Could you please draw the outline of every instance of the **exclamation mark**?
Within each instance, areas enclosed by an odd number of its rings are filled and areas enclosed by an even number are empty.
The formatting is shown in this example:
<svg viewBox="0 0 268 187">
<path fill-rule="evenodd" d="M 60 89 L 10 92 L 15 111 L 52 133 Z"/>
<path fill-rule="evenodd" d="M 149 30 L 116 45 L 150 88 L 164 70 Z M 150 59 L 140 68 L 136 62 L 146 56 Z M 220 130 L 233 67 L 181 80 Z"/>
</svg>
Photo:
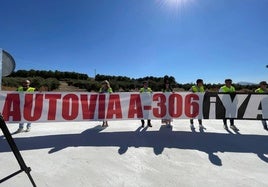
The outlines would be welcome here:
<svg viewBox="0 0 268 187">
<path fill-rule="evenodd" d="M 209 119 L 216 119 L 216 97 L 210 97 L 210 102 L 209 115 Z"/>
</svg>

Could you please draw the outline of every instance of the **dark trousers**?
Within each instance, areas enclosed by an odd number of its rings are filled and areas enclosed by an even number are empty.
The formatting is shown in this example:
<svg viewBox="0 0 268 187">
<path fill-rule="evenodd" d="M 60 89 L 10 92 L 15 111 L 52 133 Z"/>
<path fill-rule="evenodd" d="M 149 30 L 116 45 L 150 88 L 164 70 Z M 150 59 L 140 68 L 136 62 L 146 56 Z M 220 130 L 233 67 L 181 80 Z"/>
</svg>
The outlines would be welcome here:
<svg viewBox="0 0 268 187">
<path fill-rule="evenodd" d="M 202 119 L 198 119 L 199 126 L 200 125 L 202 125 Z M 193 124 L 194 123 L 194 119 L 190 119 L 190 124 Z"/>
<path fill-rule="evenodd" d="M 263 127 L 266 128 L 267 128 L 267 124 L 266 120 L 262 120 Z"/>
<path fill-rule="evenodd" d="M 230 120 L 230 125 L 234 125 L 234 119 L 230 118 L 232 119 L 228 119 Z M 224 125 L 227 125 L 227 118 L 224 118 L 223 121 Z"/>
<path fill-rule="evenodd" d="M 143 126 L 145 124 L 145 120 L 142 119 L 141 122 Z M 147 124 L 151 124 L 151 120 L 149 118 L 147 121 Z"/>
</svg>

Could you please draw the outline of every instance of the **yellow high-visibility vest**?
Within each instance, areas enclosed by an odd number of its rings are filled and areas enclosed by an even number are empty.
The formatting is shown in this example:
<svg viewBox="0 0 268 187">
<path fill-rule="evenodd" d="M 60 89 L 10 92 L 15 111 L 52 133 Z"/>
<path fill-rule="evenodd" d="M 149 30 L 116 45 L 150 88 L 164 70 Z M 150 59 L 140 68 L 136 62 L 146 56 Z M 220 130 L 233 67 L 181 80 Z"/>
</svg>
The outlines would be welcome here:
<svg viewBox="0 0 268 187">
<path fill-rule="evenodd" d="M 233 86 L 229 87 L 225 86 L 223 86 L 219 89 L 222 91 L 226 93 L 230 93 L 235 92 L 235 88 Z"/>
<path fill-rule="evenodd" d="M 195 85 L 194 84 L 191 88 L 192 92 L 195 92 L 193 93 L 198 92 L 205 92 L 204 87 L 203 86 L 199 87 Z"/>
<path fill-rule="evenodd" d="M 27 92 L 34 92 L 35 90 L 35 88 L 34 87 L 30 87 L 25 91 Z M 21 86 L 22 87 L 18 87 L 17 91 L 22 92 L 24 91 L 23 87 Z"/>
</svg>

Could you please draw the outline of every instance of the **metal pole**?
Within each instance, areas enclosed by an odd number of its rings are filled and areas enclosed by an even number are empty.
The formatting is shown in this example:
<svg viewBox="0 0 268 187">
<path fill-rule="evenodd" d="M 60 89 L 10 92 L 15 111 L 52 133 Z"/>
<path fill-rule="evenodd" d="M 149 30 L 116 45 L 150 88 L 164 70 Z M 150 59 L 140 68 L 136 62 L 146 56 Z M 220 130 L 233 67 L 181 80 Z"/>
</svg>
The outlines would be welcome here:
<svg viewBox="0 0 268 187">
<path fill-rule="evenodd" d="M 31 169 L 30 167 L 27 167 L 16 145 L 13 138 L 12 137 L 7 127 L 2 115 L 0 113 L 0 127 L 11 149 L 17 160 L 19 164 L 21 169 L 18 171 L 0 180 L 0 184 L 1 183 L 12 177 L 13 177 L 23 171 L 26 173 L 31 182 L 33 186 L 34 187 L 36 187 L 36 185 L 30 173 Z"/>
</svg>

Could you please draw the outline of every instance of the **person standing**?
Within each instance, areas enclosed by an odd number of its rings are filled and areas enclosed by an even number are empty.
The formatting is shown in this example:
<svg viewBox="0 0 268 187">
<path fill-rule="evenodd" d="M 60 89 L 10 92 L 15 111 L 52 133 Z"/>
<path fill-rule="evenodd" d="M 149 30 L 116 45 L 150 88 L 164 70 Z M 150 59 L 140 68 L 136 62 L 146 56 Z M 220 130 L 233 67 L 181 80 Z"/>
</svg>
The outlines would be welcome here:
<svg viewBox="0 0 268 187">
<path fill-rule="evenodd" d="M 191 87 L 189 91 L 195 93 L 204 93 L 205 91 L 203 84 L 203 80 L 201 79 L 197 79 L 196 81 L 196 85 L 194 85 Z M 199 127 L 200 129 L 204 129 L 205 128 L 202 124 L 202 119 L 198 119 Z M 194 119 L 190 119 L 190 128 L 193 129 L 194 129 Z"/>
<path fill-rule="evenodd" d="M 29 80 L 25 80 L 22 82 L 22 86 L 18 87 L 17 90 L 19 92 L 34 92 L 35 90 L 35 88 L 34 87 L 30 87 L 30 82 Z M 23 132 L 24 128 L 24 122 L 20 122 L 19 125 L 19 127 L 15 133 L 18 133 Z M 28 132 L 31 130 L 31 123 L 29 122 L 27 122 L 26 129 L 25 131 Z"/>
<path fill-rule="evenodd" d="M 149 87 L 148 86 L 148 81 L 143 81 L 143 86 L 144 87 L 140 88 L 139 92 L 140 90 L 140 93 L 152 93 L 152 89 Z M 147 125 L 148 127 L 152 127 L 151 123 L 151 119 L 147 119 Z M 142 125 L 143 128 L 145 123 L 144 119 L 143 118 L 141 121 Z"/>
<path fill-rule="evenodd" d="M 162 92 L 166 93 L 173 92 L 173 89 L 170 85 L 169 81 L 166 79 L 164 79 L 164 83 L 163 87 Z M 173 126 L 171 124 L 172 120 L 173 119 L 163 119 L 161 120 L 162 124 L 163 124 L 167 125 L 165 126 L 169 128 Z"/>
<path fill-rule="evenodd" d="M 113 91 L 110 85 L 109 81 L 106 80 L 102 82 L 102 85 L 99 91 L 99 93 L 110 93 L 108 94 L 113 93 Z M 103 127 L 108 127 L 108 121 L 106 120 L 104 120 L 102 126 Z"/>
<path fill-rule="evenodd" d="M 261 81 L 259 84 L 259 89 L 258 87 L 255 91 L 255 93 L 268 93 L 267 84 L 267 82 L 265 81 Z M 267 130 L 268 130 L 267 124 L 266 120 L 262 120 L 262 124 L 264 129 Z"/>
<path fill-rule="evenodd" d="M 234 86 L 232 86 L 232 80 L 230 79 L 225 79 L 225 85 L 221 87 L 220 86 L 219 92 L 226 93 L 235 93 L 235 91 L 236 91 Z M 239 130 L 234 124 L 234 119 L 232 118 L 230 118 L 230 128 L 231 128 L 236 131 L 240 131 Z M 224 118 L 223 121 L 224 127 L 223 125 L 224 129 L 228 130 L 226 129 L 228 129 L 227 122 L 227 118 Z"/>
</svg>

